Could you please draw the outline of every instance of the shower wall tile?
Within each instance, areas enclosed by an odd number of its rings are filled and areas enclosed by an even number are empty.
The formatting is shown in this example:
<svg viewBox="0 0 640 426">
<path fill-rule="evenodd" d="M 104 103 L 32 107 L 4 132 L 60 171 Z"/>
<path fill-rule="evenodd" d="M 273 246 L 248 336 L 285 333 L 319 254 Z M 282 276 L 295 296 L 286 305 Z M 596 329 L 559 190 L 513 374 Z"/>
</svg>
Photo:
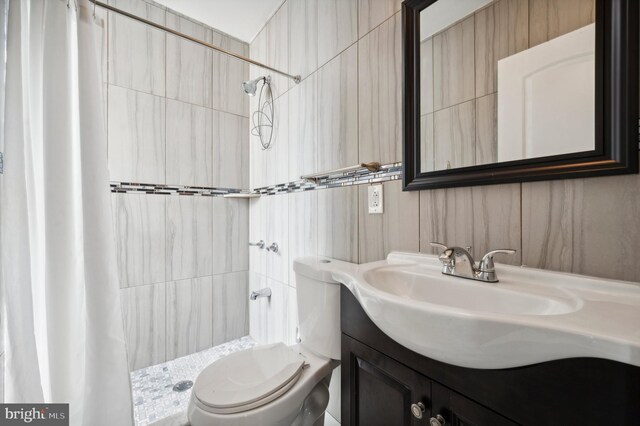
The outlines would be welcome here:
<svg viewBox="0 0 640 426">
<path fill-rule="evenodd" d="M 212 100 L 213 64 L 212 50 L 208 48 L 167 33 L 167 52 L 166 89 L 168 98 L 179 100 L 211 108 L 213 104 Z M 208 42 L 212 41 L 212 30 L 199 26 L 188 20 L 167 12 L 167 26 L 171 28 Z"/>
<path fill-rule="evenodd" d="M 112 194 L 111 198 L 116 248 L 116 256 L 119 278 L 121 287 L 136 286 L 164 282 L 165 278 L 165 196 L 159 195 L 137 194 Z"/>
<path fill-rule="evenodd" d="M 168 99 L 167 103 L 166 120 L 166 148 L 167 152 L 166 183 L 174 185 L 201 186 L 213 186 L 212 171 L 213 154 L 212 133 L 212 110 L 195 105 Z"/>
<path fill-rule="evenodd" d="M 358 37 L 358 7 L 357 0 L 324 0 L 318 3 L 318 22 L 317 26 L 318 34 L 318 66 L 321 66 L 330 60 L 357 41 Z"/>
<path fill-rule="evenodd" d="M 503 255 L 495 260 L 500 263 L 520 264 L 521 230 L 520 184 L 499 185 L 442 189 L 420 192 L 420 231 L 421 251 L 428 253 L 439 254 L 440 250 L 430 247 L 429 242 L 435 241 L 451 246 L 472 246 L 474 257 L 479 258 L 491 249 L 502 248 L 512 248 L 519 251 L 515 256 Z"/>
<path fill-rule="evenodd" d="M 248 301 L 249 307 L 250 336 L 255 340 L 261 344 L 267 344 L 279 342 L 285 342 L 288 338 L 289 310 L 289 287 L 284 284 L 266 277 L 257 273 L 250 273 L 249 288 L 249 292 L 256 291 L 267 287 L 271 289 L 272 293 L 271 298 L 259 298 L 253 301 Z"/>
<path fill-rule="evenodd" d="M 245 62 L 225 54 L 217 52 L 212 52 L 213 62 L 213 101 L 213 108 L 217 110 L 235 114 L 245 117 L 249 116 L 249 97 L 244 94 L 241 88 L 242 82 L 249 79 L 249 65 Z"/>
<path fill-rule="evenodd" d="M 94 19 L 96 32 L 95 37 L 95 50 L 98 54 L 100 61 L 101 81 L 104 83 L 108 83 L 109 77 L 108 72 L 109 52 L 108 48 L 109 44 L 108 16 L 109 12 L 103 8 L 98 9 L 96 8 L 95 13 L 95 17 Z M 0 54 L 4 56 L 4 52 L 0 51 Z"/>
<path fill-rule="evenodd" d="M 278 252 L 265 251 L 266 257 L 266 276 L 281 283 L 288 284 L 289 274 L 289 249 L 288 226 L 289 219 L 288 198 L 285 194 L 284 196 L 273 196 L 265 198 L 266 222 L 266 245 L 268 246 L 275 242 L 278 246 Z"/>
<path fill-rule="evenodd" d="M 213 30 L 212 33 L 212 44 L 239 55 L 249 56 L 249 44 L 219 31 Z"/>
<path fill-rule="evenodd" d="M 290 104 L 288 121 L 289 129 L 289 161 L 288 168 L 289 172 L 288 181 L 298 181 L 302 175 L 311 174 L 317 171 L 316 161 L 317 157 L 317 87 L 316 74 L 313 74 L 291 89 L 289 93 L 289 100 Z"/>
<path fill-rule="evenodd" d="M 318 191 L 307 191 L 288 194 L 289 200 L 288 226 L 289 242 L 289 285 L 295 287 L 296 285 L 296 278 L 293 269 L 293 262 L 296 258 L 308 256 L 316 256 L 318 253 L 317 249 L 318 231 Z"/>
<path fill-rule="evenodd" d="M 284 2 L 265 26 L 266 34 L 266 65 L 286 72 L 289 68 L 289 2 Z M 291 80 L 287 77 L 267 71 L 263 71 L 267 75 L 271 75 L 274 98 L 278 98 L 288 90 Z"/>
<path fill-rule="evenodd" d="M 358 263 L 358 186 L 349 186 L 318 191 L 318 255 L 325 256 L 349 262 Z"/>
<path fill-rule="evenodd" d="M 399 12 L 358 41 L 358 78 L 359 90 L 358 94 L 359 106 L 358 112 L 359 122 L 359 162 L 375 161 L 385 164 L 402 160 L 402 67 L 401 22 Z"/>
<path fill-rule="evenodd" d="M 475 100 L 474 100 L 435 112 L 434 117 L 434 143 L 435 169 L 439 170 L 469 166 L 475 165 L 476 139 L 476 113 Z"/>
<path fill-rule="evenodd" d="M 402 192 L 402 182 L 400 180 L 383 183 L 383 214 L 368 214 L 368 185 L 358 185 L 359 197 L 359 245 L 359 262 L 363 263 L 382 260 L 392 251 L 404 251 L 419 252 L 419 192 Z"/>
<path fill-rule="evenodd" d="M 163 98 L 111 85 L 108 89 L 108 160 L 111 181 L 119 181 L 143 183 L 165 183 L 165 99 Z"/>
<path fill-rule="evenodd" d="M 497 162 L 498 158 L 497 149 L 498 149 L 497 132 L 497 94 L 493 94 L 482 97 L 476 99 L 476 135 L 475 164 L 477 165 L 493 163 Z"/>
<path fill-rule="evenodd" d="M 370 31 L 393 15 L 401 10 L 402 0 L 358 0 L 358 21 L 359 37 L 363 37 Z"/>
<path fill-rule="evenodd" d="M 289 92 L 277 98 L 274 102 L 274 108 L 275 112 L 273 130 L 273 138 L 270 147 L 265 150 L 261 150 L 261 145 L 258 138 L 254 137 L 252 142 L 257 148 L 264 161 L 262 168 L 264 178 L 267 185 L 277 184 L 287 182 L 289 177 L 288 168 L 290 151 L 289 150 L 289 125 L 288 121 L 289 115 Z"/>
<path fill-rule="evenodd" d="M 522 183 L 523 248 L 523 263 L 528 266 L 638 282 L 640 278 L 640 264 L 634 256 L 624 255 L 640 251 L 640 223 L 637 213 L 640 209 L 640 177 L 636 175 L 530 183 Z"/>
<path fill-rule="evenodd" d="M 433 40 L 434 64 L 434 107 L 436 111 L 445 108 L 473 99 L 475 94 L 474 37 L 474 17 L 472 16 L 445 31 L 434 36 Z"/>
<path fill-rule="evenodd" d="M 212 258 L 214 274 L 241 271 L 246 271 L 249 267 L 249 204 L 247 200 L 216 197 L 212 199 L 213 205 L 213 254 Z"/>
<path fill-rule="evenodd" d="M 475 16 L 475 59 L 476 97 L 483 96 L 497 91 L 497 64 L 498 60 L 505 58 L 528 48 L 529 36 L 529 24 L 528 1 L 516 0 L 500 0 L 492 5 L 477 12 Z"/>
<path fill-rule="evenodd" d="M 5 402 L 4 393 L 5 382 L 4 378 L 5 362 L 5 356 L 4 351 L 0 356 L 0 403 L 4 403 Z"/>
<path fill-rule="evenodd" d="M 249 185 L 249 122 L 246 117 L 214 110 L 213 115 L 213 187 L 222 188 L 248 189 Z"/>
<path fill-rule="evenodd" d="M 165 312 L 166 292 L 164 284 L 155 284 L 124 289 L 120 291 L 125 336 L 128 352 L 129 367 L 132 371 L 166 361 L 166 316 Z"/>
<path fill-rule="evenodd" d="M 212 198 L 206 197 L 195 197 L 178 196 L 174 197 L 167 197 L 166 254 L 167 281 L 171 281 L 212 275 L 213 244 L 212 235 Z"/>
<path fill-rule="evenodd" d="M 530 47 L 534 46 L 575 30 L 594 22 L 595 16 L 595 0 L 529 0 L 530 42 Z"/>
<path fill-rule="evenodd" d="M 358 161 L 358 102 L 357 45 L 354 45 L 324 66 L 318 72 L 318 162 L 317 167 L 319 171 L 326 171 L 355 165 Z"/>
<path fill-rule="evenodd" d="M 213 276 L 213 346 L 217 345 L 249 334 L 249 273 L 245 271 L 233 273 L 217 275 Z"/>
<path fill-rule="evenodd" d="M 166 310 L 166 356 L 168 360 L 194 353 L 212 346 L 213 308 L 213 278 L 209 276 L 200 278 L 171 282 L 167 283 Z"/>
<path fill-rule="evenodd" d="M 249 242 L 256 243 L 261 240 L 266 243 L 267 239 L 266 230 L 266 218 L 267 198 L 260 198 L 249 199 Z M 255 246 L 249 246 L 249 266 L 250 271 L 258 273 L 262 275 L 266 275 L 266 250 Z"/>
<path fill-rule="evenodd" d="M 318 29 L 318 2 L 314 0 L 288 0 L 289 22 L 289 70 L 304 79 L 311 74 L 317 69 Z"/>
<path fill-rule="evenodd" d="M 165 33 L 141 23 L 109 11 L 109 41 L 108 54 L 109 58 L 108 73 L 108 83 L 164 97 L 165 91 Z M 116 7 L 159 24 L 165 25 L 165 10 L 145 2 L 128 0 L 110 0 L 109 3 Z"/>
</svg>

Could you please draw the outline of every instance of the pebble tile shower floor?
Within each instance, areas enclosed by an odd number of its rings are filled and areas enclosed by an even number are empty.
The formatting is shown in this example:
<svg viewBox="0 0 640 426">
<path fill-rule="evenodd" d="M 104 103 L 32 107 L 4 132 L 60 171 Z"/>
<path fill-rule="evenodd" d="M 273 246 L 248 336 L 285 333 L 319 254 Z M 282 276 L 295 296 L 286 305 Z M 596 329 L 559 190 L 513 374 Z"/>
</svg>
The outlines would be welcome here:
<svg viewBox="0 0 640 426">
<path fill-rule="evenodd" d="M 131 379 L 134 409 L 134 417 L 137 426 L 145 426 L 177 413 L 186 411 L 191 393 L 191 389 L 181 392 L 174 391 L 173 386 L 180 381 L 189 380 L 194 382 L 199 373 L 212 362 L 229 354 L 255 346 L 256 342 L 249 335 L 184 357 L 131 372 Z"/>
</svg>

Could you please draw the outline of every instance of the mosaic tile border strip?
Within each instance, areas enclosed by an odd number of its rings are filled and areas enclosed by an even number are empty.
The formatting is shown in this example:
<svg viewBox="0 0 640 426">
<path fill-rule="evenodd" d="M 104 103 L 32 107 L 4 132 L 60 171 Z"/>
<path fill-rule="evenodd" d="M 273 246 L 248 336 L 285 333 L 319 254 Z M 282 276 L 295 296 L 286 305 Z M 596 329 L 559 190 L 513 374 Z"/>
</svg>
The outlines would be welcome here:
<svg viewBox="0 0 640 426">
<path fill-rule="evenodd" d="M 223 196 L 229 194 L 251 194 L 251 192 L 245 190 L 226 188 L 205 187 L 157 184 L 149 184 L 125 182 L 110 182 L 111 193 L 140 193 L 151 194 L 174 195 L 201 196 Z"/>
<path fill-rule="evenodd" d="M 254 192 L 263 195 L 274 195 L 286 193 L 349 186 L 399 180 L 402 176 L 403 171 L 402 162 L 382 165 L 379 171 L 372 172 L 363 167 L 356 170 L 342 173 L 333 173 L 329 172 L 324 176 L 315 179 L 303 180 L 269 186 L 255 189 Z"/>
<path fill-rule="evenodd" d="M 236 196 L 245 196 L 249 198 L 253 195 L 263 196 L 330 188 L 383 182 L 397 180 L 402 177 L 403 170 L 401 161 L 380 166 L 380 171 L 373 172 L 364 167 L 345 172 L 329 172 L 325 175 L 312 179 L 303 179 L 296 181 L 258 188 L 253 191 L 229 188 L 204 187 L 124 182 L 110 182 L 111 193 L 150 194 L 194 196 L 216 197 L 232 194 Z"/>
</svg>

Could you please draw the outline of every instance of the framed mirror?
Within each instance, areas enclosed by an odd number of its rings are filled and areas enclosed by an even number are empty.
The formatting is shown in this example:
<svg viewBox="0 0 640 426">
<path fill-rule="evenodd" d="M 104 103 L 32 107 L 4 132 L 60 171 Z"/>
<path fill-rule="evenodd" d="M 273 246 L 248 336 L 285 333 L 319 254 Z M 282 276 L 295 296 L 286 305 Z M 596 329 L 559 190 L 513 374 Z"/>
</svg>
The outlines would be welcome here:
<svg viewBox="0 0 640 426">
<path fill-rule="evenodd" d="M 408 190 L 638 173 L 638 67 L 639 9 L 638 0 L 405 0 L 403 4 L 404 104 L 404 189 Z"/>
</svg>

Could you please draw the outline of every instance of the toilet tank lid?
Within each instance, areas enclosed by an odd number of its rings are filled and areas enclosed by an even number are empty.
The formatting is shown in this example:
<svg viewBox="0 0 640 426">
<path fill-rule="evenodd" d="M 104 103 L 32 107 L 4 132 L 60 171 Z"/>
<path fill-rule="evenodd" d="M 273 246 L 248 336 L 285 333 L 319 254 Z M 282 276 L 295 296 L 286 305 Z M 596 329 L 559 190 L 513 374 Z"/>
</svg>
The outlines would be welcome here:
<svg viewBox="0 0 640 426">
<path fill-rule="evenodd" d="M 335 280 L 333 279 L 331 271 L 334 260 L 325 257 L 313 256 L 308 257 L 302 257 L 294 260 L 293 268 L 295 273 L 317 281 L 334 284 L 340 284 Z"/>
</svg>

